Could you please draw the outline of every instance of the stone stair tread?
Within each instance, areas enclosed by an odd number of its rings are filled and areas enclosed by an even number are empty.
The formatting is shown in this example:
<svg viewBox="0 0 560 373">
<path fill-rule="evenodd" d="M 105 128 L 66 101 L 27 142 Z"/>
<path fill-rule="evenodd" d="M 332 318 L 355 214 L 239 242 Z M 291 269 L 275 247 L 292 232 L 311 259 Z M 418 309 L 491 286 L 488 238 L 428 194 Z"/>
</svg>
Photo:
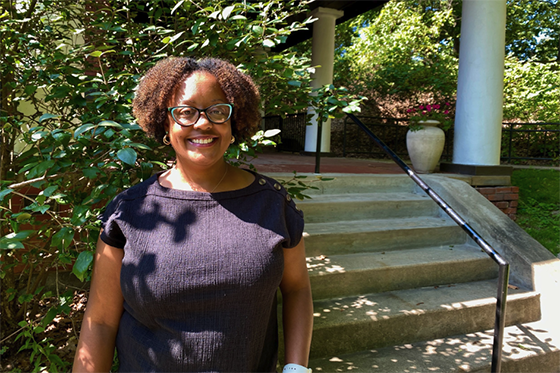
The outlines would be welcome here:
<svg viewBox="0 0 560 373">
<path fill-rule="evenodd" d="M 305 227 L 304 237 L 308 236 L 324 234 L 357 233 L 392 230 L 398 230 L 439 227 L 446 226 L 457 226 L 451 219 L 443 217 L 436 217 L 424 216 L 422 217 L 386 219 L 371 219 L 355 220 L 331 222 L 307 223 Z"/>
<path fill-rule="evenodd" d="M 314 299 L 323 299 L 365 293 L 391 291 L 396 290 L 483 280 L 496 278 L 498 273 L 498 267 L 490 257 L 477 246 L 465 244 L 457 245 L 443 245 L 410 249 L 354 253 L 342 255 L 323 255 L 311 256 L 307 257 L 307 263 Z"/>
<path fill-rule="evenodd" d="M 399 290 L 381 293 L 376 293 L 314 301 L 314 330 L 350 323 L 359 323 L 375 321 L 398 317 L 425 314 L 432 312 L 442 312 L 492 304 L 496 303 L 497 280 L 487 280 L 474 282 L 425 287 L 426 288 Z M 534 297 L 538 293 L 521 289 L 510 289 L 508 293 L 508 302 L 517 299 Z"/>
<path fill-rule="evenodd" d="M 493 336 L 493 329 L 480 332 L 464 334 L 426 341 L 405 344 L 310 360 L 309 366 L 315 372 L 381 372 L 385 373 L 394 372 L 489 372 L 492 358 Z M 502 371 L 529 372 L 560 372 L 560 340 L 557 333 L 551 332 L 546 324 L 542 322 L 534 322 L 506 327 L 504 335 L 502 354 Z"/>
<path fill-rule="evenodd" d="M 389 346 L 402 343 L 412 343 L 464 333 L 469 333 L 492 328 L 495 322 L 497 279 L 480 281 L 366 294 L 355 296 L 314 301 L 314 330 L 310 358 L 313 359 Z M 516 324 L 536 321 L 540 319 L 540 293 L 518 289 L 510 289 L 507 299 L 505 322 L 507 326 Z"/>
<path fill-rule="evenodd" d="M 312 199 L 302 200 L 304 201 L 298 201 L 298 205 L 303 206 L 318 203 L 335 203 L 356 202 L 379 201 L 387 201 L 428 200 L 432 200 L 428 195 L 409 192 L 392 192 L 386 193 L 374 192 L 372 193 L 362 193 L 340 194 L 328 194 L 314 195 Z"/>
<path fill-rule="evenodd" d="M 414 191 L 416 184 L 412 181 L 408 175 L 380 174 L 373 175 L 369 174 L 348 174 L 334 173 L 322 174 L 321 177 L 332 179 L 328 181 L 315 182 L 318 175 L 311 173 L 298 173 L 299 176 L 304 176 L 307 178 L 300 180 L 319 189 L 307 189 L 303 193 L 314 197 L 323 194 L 341 194 L 356 193 L 378 191 L 376 192 Z M 283 180 L 285 181 L 292 180 L 295 174 L 291 173 L 267 173 L 267 175 L 279 181 Z"/>
<path fill-rule="evenodd" d="M 308 272 L 310 277 L 322 276 L 353 271 L 358 271 L 387 268 L 388 267 L 394 268 L 430 264 L 457 262 L 485 259 L 492 260 L 480 248 L 472 245 L 463 244 L 461 245 L 449 245 L 419 249 L 387 251 L 388 252 L 371 252 L 340 255 L 324 255 L 309 257 L 307 259 Z"/>
<path fill-rule="evenodd" d="M 408 249 L 352 253 L 343 255 L 320 255 L 307 257 L 307 264 L 313 291 L 313 299 L 324 299 L 336 297 L 375 292 L 383 292 L 404 289 L 474 281 L 496 278 L 498 273 L 498 267 L 491 258 L 478 247 L 468 244 L 451 244 Z"/>
<path fill-rule="evenodd" d="M 304 211 L 306 224 L 341 221 L 347 220 L 386 219 L 407 218 L 429 216 L 440 216 L 439 206 L 426 195 L 410 192 L 396 192 L 377 192 L 363 193 L 329 194 L 318 195 L 309 200 L 298 202 L 299 207 Z"/>
</svg>

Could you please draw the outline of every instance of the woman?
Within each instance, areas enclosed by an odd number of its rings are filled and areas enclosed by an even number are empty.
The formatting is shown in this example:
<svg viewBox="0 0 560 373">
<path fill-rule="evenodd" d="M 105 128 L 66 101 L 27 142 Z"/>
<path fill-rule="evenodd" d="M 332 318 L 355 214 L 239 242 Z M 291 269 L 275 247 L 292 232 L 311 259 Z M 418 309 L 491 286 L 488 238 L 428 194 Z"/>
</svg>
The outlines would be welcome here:
<svg viewBox="0 0 560 373">
<path fill-rule="evenodd" d="M 260 123 L 258 90 L 250 78 L 225 61 L 214 59 L 169 58 L 160 62 L 149 71 L 140 83 L 133 106 L 134 115 L 146 133 L 173 147 L 177 160 L 172 169 L 158 174 L 118 195 L 109 205 L 102 219 L 103 229 L 97 246 L 91 289 L 74 364 L 74 371 L 110 371 L 115 344 L 121 371 L 229 371 L 233 372 L 276 371 L 277 350 L 276 289 L 281 288 L 286 365 L 283 371 L 306 372 L 312 326 L 312 303 L 303 242 L 303 216 L 284 189 L 272 179 L 234 167 L 225 162 L 223 154 L 232 142 L 252 136 Z"/>
</svg>

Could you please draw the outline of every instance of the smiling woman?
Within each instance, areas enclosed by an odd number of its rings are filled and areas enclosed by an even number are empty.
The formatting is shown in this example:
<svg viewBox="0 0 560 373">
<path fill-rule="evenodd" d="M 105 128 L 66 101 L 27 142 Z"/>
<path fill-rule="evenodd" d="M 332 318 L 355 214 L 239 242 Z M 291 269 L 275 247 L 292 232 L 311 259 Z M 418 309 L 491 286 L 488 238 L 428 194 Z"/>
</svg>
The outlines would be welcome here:
<svg viewBox="0 0 560 373">
<path fill-rule="evenodd" d="M 216 78 L 210 73 L 197 71 L 185 79 L 177 88 L 169 102 L 169 106 L 173 108 L 169 113 L 166 125 L 166 139 L 175 150 L 177 157 L 176 167 L 161 176 L 160 183 L 171 188 L 175 182 L 176 189 L 199 190 L 213 192 L 219 188 L 228 189 L 227 181 L 233 183 L 234 170 L 230 173 L 230 177 L 224 181 L 228 168 L 223 155 L 233 140 L 232 133 L 232 126 L 228 117 L 220 116 L 220 124 L 210 120 L 215 115 L 208 115 L 207 108 L 216 111 L 215 106 L 224 106 L 229 109 L 229 103 L 227 98 Z M 236 189 L 246 186 L 252 181 L 251 175 L 239 170 L 235 172 L 239 176 L 238 185 L 231 185 Z M 182 109 L 181 121 L 177 121 L 177 116 L 172 114 L 178 109 Z M 188 116 L 190 112 L 190 123 Z"/>
<path fill-rule="evenodd" d="M 161 61 L 145 75 L 135 97 L 133 110 L 138 122 L 147 134 L 161 142 L 165 133 L 165 126 L 168 119 L 167 114 L 169 103 L 178 87 L 194 72 L 207 72 L 215 77 L 228 102 L 235 107 L 231 117 L 233 133 L 238 139 L 248 139 L 258 128 L 261 118 L 258 110 L 260 103 L 260 95 L 251 78 L 238 70 L 232 65 L 222 60 L 214 59 L 205 59 L 198 61 L 188 58 L 170 58 Z"/>
<path fill-rule="evenodd" d="M 303 214 L 284 189 L 273 179 L 229 165 L 223 155 L 236 137 L 244 139 L 252 135 L 260 123 L 258 90 L 250 78 L 225 61 L 213 59 L 172 58 L 164 60 L 151 69 L 140 83 L 134 103 L 134 113 L 145 132 L 173 148 L 176 154 L 176 164 L 170 170 L 160 173 L 118 195 L 108 206 L 102 220 L 103 231 L 98 242 L 90 294 L 74 364 L 74 371 L 109 371 L 116 346 L 121 371 L 173 371 L 276 372 L 278 342 L 276 292 L 279 287 L 282 293 L 286 372 L 306 372 L 312 328 L 312 305 L 303 238 Z"/>
</svg>

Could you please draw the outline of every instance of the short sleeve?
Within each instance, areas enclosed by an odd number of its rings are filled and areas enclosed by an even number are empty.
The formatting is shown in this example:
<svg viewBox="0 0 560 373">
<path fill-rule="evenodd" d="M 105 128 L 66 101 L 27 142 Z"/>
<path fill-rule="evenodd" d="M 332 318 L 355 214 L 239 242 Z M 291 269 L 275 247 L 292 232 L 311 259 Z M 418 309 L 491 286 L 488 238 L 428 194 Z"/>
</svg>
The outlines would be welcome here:
<svg viewBox="0 0 560 373">
<path fill-rule="evenodd" d="M 122 200 L 119 195 L 110 202 L 100 220 L 101 221 L 103 230 L 99 238 L 105 243 L 116 248 L 124 248 L 126 243 L 126 239 L 119 225 L 119 219 L 122 212 L 120 208 Z"/>
<path fill-rule="evenodd" d="M 282 187 L 282 193 L 285 197 L 286 200 L 285 205 L 285 219 L 286 227 L 288 234 L 288 238 L 284 242 L 282 246 L 287 249 L 292 248 L 298 245 L 302 239 L 304 226 L 304 221 L 303 212 L 298 208 L 293 200 L 286 191 Z"/>
</svg>

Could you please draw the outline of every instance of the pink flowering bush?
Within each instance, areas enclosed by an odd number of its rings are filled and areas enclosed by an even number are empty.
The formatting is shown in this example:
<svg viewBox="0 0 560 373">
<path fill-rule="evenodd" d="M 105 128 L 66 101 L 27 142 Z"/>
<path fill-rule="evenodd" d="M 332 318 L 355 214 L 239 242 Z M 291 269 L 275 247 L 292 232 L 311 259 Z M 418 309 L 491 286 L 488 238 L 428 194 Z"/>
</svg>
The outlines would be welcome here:
<svg viewBox="0 0 560 373">
<path fill-rule="evenodd" d="M 412 131 L 416 131 L 422 129 L 422 121 L 433 120 L 440 122 L 439 127 L 446 131 L 453 125 L 454 117 L 454 108 L 452 104 L 448 102 L 442 105 L 436 104 L 420 105 L 417 107 L 406 110 L 409 115 L 409 126 Z"/>
</svg>

